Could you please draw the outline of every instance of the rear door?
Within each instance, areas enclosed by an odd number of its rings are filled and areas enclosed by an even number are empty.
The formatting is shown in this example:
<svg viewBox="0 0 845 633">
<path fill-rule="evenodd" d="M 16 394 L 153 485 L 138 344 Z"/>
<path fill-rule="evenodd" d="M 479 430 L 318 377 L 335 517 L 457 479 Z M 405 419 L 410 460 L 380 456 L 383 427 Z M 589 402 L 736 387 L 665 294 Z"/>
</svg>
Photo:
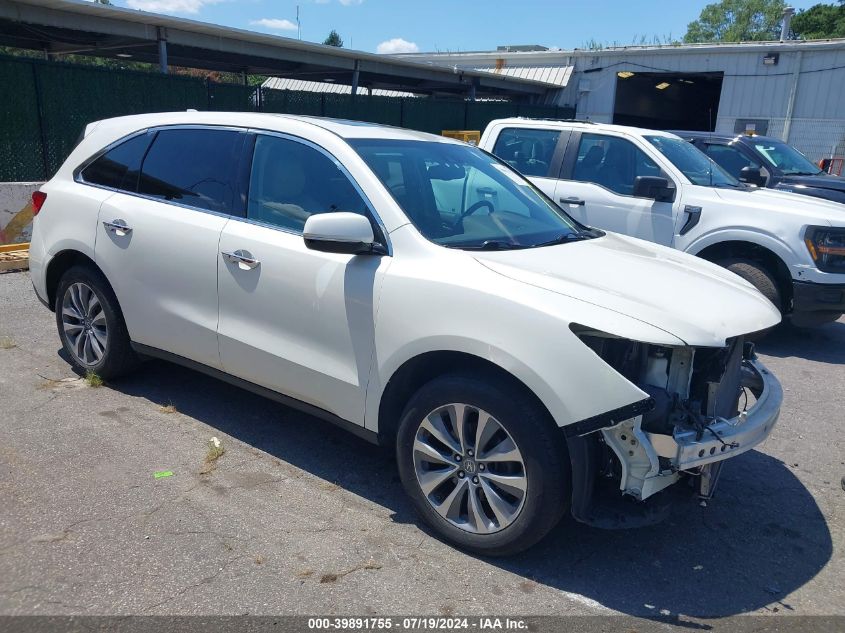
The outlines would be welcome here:
<svg viewBox="0 0 845 633">
<path fill-rule="evenodd" d="M 307 249 L 301 233 L 306 220 L 312 213 L 357 212 L 371 218 L 375 235 L 385 239 L 363 194 L 337 159 L 321 148 L 298 138 L 262 132 L 255 138 L 246 218 L 232 220 L 222 232 L 217 258 L 220 309 L 218 334 L 223 368 L 228 373 L 312 405 L 350 421 L 363 425 L 365 394 L 373 354 L 376 297 L 381 278 L 389 263 L 390 257 L 328 253 Z"/>
<path fill-rule="evenodd" d="M 111 283 L 121 306 L 130 336 L 134 342 L 160 349 L 216 368 L 220 367 L 217 339 L 217 263 L 220 234 L 231 214 L 243 212 L 243 197 L 238 187 L 237 170 L 246 133 L 235 129 L 193 127 L 164 128 L 154 132 L 140 169 L 131 183 L 104 202 L 100 210 L 95 251 L 97 261 Z"/>
<path fill-rule="evenodd" d="M 492 153 L 509 164 L 529 179 L 548 196 L 553 199 L 558 176 L 571 131 L 551 128 L 536 128 L 506 127 L 500 130 L 495 142 Z M 485 192 L 475 192 L 481 195 Z"/>
<path fill-rule="evenodd" d="M 657 176 L 668 177 L 650 157 L 630 140 L 616 134 L 574 132 L 569 144 L 554 194 L 554 200 L 581 222 L 588 225 L 671 246 L 674 239 L 674 205 L 670 202 L 662 202 L 633 196 L 635 179 L 639 176 Z"/>
</svg>

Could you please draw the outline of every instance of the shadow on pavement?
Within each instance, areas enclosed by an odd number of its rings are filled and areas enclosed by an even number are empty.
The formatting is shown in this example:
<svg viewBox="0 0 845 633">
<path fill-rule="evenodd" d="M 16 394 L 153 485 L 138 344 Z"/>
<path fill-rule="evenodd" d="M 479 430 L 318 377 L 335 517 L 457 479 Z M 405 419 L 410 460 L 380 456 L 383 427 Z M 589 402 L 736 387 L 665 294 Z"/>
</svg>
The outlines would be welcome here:
<svg viewBox="0 0 845 633">
<path fill-rule="evenodd" d="M 796 328 L 786 324 L 778 327 L 757 344 L 757 348 L 760 353 L 781 358 L 787 358 L 796 357 L 818 362 L 833 364 L 845 364 L 845 321 L 841 320 L 813 328 Z"/>
<path fill-rule="evenodd" d="M 484 559 L 488 563 L 550 587 L 579 595 L 626 614 L 672 620 L 679 614 L 705 618 L 738 614 L 771 605 L 786 614 L 791 610 L 788 601 L 778 601 L 813 578 L 832 557 L 832 543 L 827 524 L 812 496 L 783 462 L 753 450 L 731 461 L 723 470 L 718 496 L 705 509 L 692 502 L 676 508 L 672 516 L 659 526 L 627 531 L 606 531 L 590 528 L 566 519 L 542 543 L 522 555 L 505 559 Z M 173 404 L 179 411 L 282 460 L 392 510 L 394 521 L 409 524 L 418 520 L 402 489 L 390 451 L 381 449 L 321 421 L 199 373 L 160 361 L 152 361 L 131 377 L 109 386 L 122 392 L 147 399 L 159 405 Z"/>
</svg>

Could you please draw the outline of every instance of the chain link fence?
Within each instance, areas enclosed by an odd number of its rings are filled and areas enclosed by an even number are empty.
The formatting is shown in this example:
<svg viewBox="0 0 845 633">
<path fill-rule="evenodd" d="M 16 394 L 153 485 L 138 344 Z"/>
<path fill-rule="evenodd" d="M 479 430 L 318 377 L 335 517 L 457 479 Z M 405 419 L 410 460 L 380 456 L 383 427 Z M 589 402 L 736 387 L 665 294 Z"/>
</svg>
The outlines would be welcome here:
<svg viewBox="0 0 845 633">
<path fill-rule="evenodd" d="M 274 90 L 235 84 L 221 84 L 197 78 L 0 56 L 0 85 L 9 87 L 4 116 L 0 120 L 0 182 L 39 181 L 51 178 L 74 146 L 85 125 L 92 121 L 123 115 L 191 109 L 221 111 L 255 111 L 333 117 L 392 125 L 438 134 L 445 130 L 483 130 L 490 120 L 510 116 L 545 118 L 572 118 L 575 113 L 573 108 L 492 101 L 443 100 L 427 98 L 406 98 Z"/>
</svg>

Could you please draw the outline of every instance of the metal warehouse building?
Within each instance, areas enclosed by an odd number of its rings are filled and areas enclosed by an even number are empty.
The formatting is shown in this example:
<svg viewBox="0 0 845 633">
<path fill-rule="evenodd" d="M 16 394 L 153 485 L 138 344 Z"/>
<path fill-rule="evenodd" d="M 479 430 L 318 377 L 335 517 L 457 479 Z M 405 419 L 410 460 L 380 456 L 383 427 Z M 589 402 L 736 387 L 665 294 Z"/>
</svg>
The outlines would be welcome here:
<svg viewBox="0 0 845 633">
<path fill-rule="evenodd" d="M 845 154 L 845 40 L 808 41 L 613 48 L 598 50 L 549 50 L 539 46 L 501 47 L 498 51 L 462 53 L 426 53 L 407 56 L 413 59 L 465 69 L 485 70 L 512 76 L 555 83 L 561 87 L 546 98 L 558 104 L 575 105 L 578 118 L 660 129 L 710 130 L 726 133 L 751 130 L 785 140 L 799 148 L 812 159 Z"/>
</svg>

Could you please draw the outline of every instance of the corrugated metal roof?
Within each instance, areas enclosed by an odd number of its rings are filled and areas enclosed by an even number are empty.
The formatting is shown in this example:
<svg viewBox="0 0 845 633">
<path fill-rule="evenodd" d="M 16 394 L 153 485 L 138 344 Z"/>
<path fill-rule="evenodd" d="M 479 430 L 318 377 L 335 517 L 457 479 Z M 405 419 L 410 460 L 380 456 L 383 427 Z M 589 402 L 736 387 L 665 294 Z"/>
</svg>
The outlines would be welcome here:
<svg viewBox="0 0 845 633">
<path fill-rule="evenodd" d="M 347 94 L 351 94 L 351 86 L 342 84 L 282 78 L 269 78 L 261 86 L 265 88 L 285 90 L 304 91 L 322 93 Z M 363 87 L 359 89 L 359 94 L 370 94 L 374 96 L 399 97 L 414 97 L 419 96 L 414 93 L 381 89 L 373 89 L 370 91 Z"/>
<path fill-rule="evenodd" d="M 567 85 L 571 77 L 574 67 L 572 66 L 550 65 L 546 66 L 524 65 L 504 65 L 500 67 L 497 65 L 481 66 L 474 64 L 473 69 L 479 71 L 489 72 L 501 75 L 523 79 L 528 79 L 547 83 L 563 87 Z"/>
</svg>

